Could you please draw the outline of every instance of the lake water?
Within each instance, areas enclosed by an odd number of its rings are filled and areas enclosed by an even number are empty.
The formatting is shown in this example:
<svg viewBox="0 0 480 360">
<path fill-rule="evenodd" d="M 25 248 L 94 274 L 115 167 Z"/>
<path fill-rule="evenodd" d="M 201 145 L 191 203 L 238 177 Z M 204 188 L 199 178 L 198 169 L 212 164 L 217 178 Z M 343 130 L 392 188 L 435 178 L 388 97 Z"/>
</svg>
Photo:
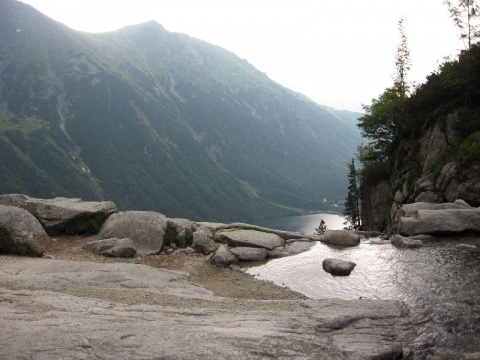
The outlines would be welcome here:
<svg viewBox="0 0 480 360">
<path fill-rule="evenodd" d="M 416 249 L 399 249 L 379 239 L 363 240 L 359 246 L 347 248 L 335 248 L 322 243 L 317 243 L 307 252 L 294 256 L 272 260 L 262 265 L 244 269 L 248 273 L 260 279 L 271 281 L 317 299 L 328 298 L 355 299 L 360 298 L 401 300 L 410 306 L 413 319 L 419 324 L 417 328 L 418 338 L 413 347 L 418 359 L 437 359 L 434 354 L 439 351 L 445 354 L 449 353 L 480 352 L 480 252 L 461 251 L 457 244 L 473 244 L 480 247 L 480 237 L 475 237 L 443 238 L 436 241 L 426 242 L 424 247 Z M 318 214 L 306 216 L 278 219 L 263 226 L 312 233 L 322 217 L 326 222 L 332 219 L 325 215 L 333 216 L 330 228 L 342 228 L 338 224 L 340 216 L 329 214 Z M 352 261 L 357 264 L 349 277 L 333 277 L 322 269 L 322 260 L 330 257 Z M 457 358 L 453 355 L 444 359 Z"/>
<path fill-rule="evenodd" d="M 313 234 L 315 230 L 319 225 L 320 221 L 323 219 L 327 225 L 327 229 L 335 230 L 342 229 L 346 225 L 342 224 L 345 220 L 343 216 L 337 214 L 325 213 L 283 217 L 272 219 L 265 219 L 254 221 L 253 224 L 273 229 L 295 232 L 301 232 L 307 234 Z"/>
</svg>

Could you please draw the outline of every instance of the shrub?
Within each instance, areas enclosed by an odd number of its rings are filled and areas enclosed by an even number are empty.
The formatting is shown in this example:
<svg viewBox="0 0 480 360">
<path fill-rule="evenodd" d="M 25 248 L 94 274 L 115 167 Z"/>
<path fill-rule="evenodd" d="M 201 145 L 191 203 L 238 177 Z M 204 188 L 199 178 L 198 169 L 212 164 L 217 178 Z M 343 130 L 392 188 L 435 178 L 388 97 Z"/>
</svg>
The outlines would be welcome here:
<svg viewBox="0 0 480 360">
<path fill-rule="evenodd" d="M 0 226 L 0 254 L 12 254 L 26 256 L 35 256 L 36 254 L 28 245 L 24 243 L 20 243 L 15 240 L 12 233 L 8 228 Z"/>
</svg>

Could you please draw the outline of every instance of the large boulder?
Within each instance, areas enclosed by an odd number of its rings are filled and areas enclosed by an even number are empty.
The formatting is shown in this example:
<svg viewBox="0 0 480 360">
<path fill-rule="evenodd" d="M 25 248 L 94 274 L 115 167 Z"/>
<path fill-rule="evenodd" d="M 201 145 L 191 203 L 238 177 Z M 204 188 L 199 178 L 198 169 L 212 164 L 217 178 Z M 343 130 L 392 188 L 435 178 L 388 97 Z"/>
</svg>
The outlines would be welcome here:
<svg viewBox="0 0 480 360">
<path fill-rule="evenodd" d="M 325 258 L 322 263 L 322 268 L 327 272 L 335 276 L 348 276 L 356 265 L 354 262 L 348 261 L 332 258 Z"/>
<path fill-rule="evenodd" d="M 38 219 L 48 234 L 96 234 L 100 229 L 104 221 L 113 213 L 117 211 L 116 205 L 110 201 L 97 202 L 95 201 L 82 201 L 81 199 L 69 198 L 40 199 L 36 198 L 31 198 L 24 195 L 13 194 L 0 197 L 0 203 L 16 206 L 20 207 L 28 211 Z"/>
<path fill-rule="evenodd" d="M 360 242 L 360 235 L 355 233 L 351 231 L 339 230 L 329 230 L 320 237 L 320 241 L 330 244 L 334 245 L 343 246 L 357 246 Z"/>
<path fill-rule="evenodd" d="M 402 235 L 407 236 L 422 234 L 436 234 L 459 233 L 473 231 L 480 232 L 480 208 L 473 208 L 458 201 L 458 203 L 447 203 L 439 204 L 417 203 L 404 205 L 398 213 L 396 218 L 397 232 Z"/>
<path fill-rule="evenodd" d="M 101 229 L 99 234 L 103 239 L 112 238 L 130 238 L 133 242 L 139 254 L 146 255 L 159 253 L 163 244 L 164 235 L 167 227 L 167 219 L 164 215 L 155 212 L 135 211 L 126 211 L 128 212 L 117 213 L 110 216 Z"/>
<path fill-rule="evenodd" d="M 0 205 L 0 253 L 27 255 L 41 255 L 48 250 L 51 240 L 41 225 L 35 217 L 27 211 L 23 209 L 11 206 Z"/>
<path fill-rule="evenodd" d="M 112 238 L 108 239 L 104 239 L 90 242 L 83 245 L 82 248 L 95 254 L 102 255 L 110 257 L 114 257 L 127 258 L 132 257 L 136 254 L 136 250 L 133 241 L 127 238 L 123 239 Z"/>
<path fill-rule="evenodd" d="M 199 226 L 193 234 L 193 240 L 192 247 L 198 250 L 207 255 L 213 253 L 215 250 L 215 243 L 213 239 L 213 235 L 209 228 L 205 226 Z"/>
<path fill-rule="evenodd" d="M 224 268 L 234 263 L 236 260 L 235 256 L 232 253 L 227 246 L 222 244 L 219 247 L 212 258 L 211 261 L 218 267 Z"/>
<path fill-rule="evenodd" d="M 260 262 L 265 260 L 268 254 L 267 250 L 263 248 L 242 247 L 238 247 L 236 248 L 231 248 L 230 250 L 233 255 L 235 255 L 238 260 L 241 261 Z"/>
<path fill-rule="evenodd" d="M 264 248 L 268 250 L 272 250 L 280 246 L 285 246 L 285 240 L 276 234 L 252 230 L 235 230 L 233 231 L 224 231 L 216 233 L 216 240 L 220 242 L 233 245 L 235 247 L 240 246 L 251 247 Z"/>
</svg>

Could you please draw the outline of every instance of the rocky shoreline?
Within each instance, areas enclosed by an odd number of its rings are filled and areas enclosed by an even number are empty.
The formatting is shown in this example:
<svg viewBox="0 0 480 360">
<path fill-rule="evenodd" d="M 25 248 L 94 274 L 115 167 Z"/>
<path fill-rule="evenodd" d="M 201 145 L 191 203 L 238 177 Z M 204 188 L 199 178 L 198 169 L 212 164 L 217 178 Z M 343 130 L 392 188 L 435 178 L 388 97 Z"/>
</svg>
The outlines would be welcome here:
<svg viewBox="0 0 480 360">
<path fill-rule="evenodd" d="M 320 237 L 261 228 L 246 224 L 223 224 L 201 223 L 183 219 L 168 219 L 161 214 L 148 212 L 117 212 L 109 201 L 104 204 L 83 202 L 75 199 L 34 199 L 19 195 L 2 195 L 0 199 L 0 227 L 7 228 L 32 251 L 44 257 L 0 256 L 0 323 L 8 330 L 6 336 L 0 337 L 0 357 L 22 359 L 82 358 L 119 359 L 141 359 L 160 358 L 169 359 L 234 358 L 261 359 L 265 358 L 340 359 L 415 359 L 416 324 L 405 305 L 398 301 L 368 300 L 313 300 L 285 288 L 261 281 L 240 271 L 236 263 L 292 255 L 306 250 L 316 241 L 345 246 L 356 246 L 363 234 L 329 231 L 328 236 Z M 26 226 L 28 215 L 40 224 Z M 15 213 L 10 222 L 4 214 Z"/>
</svg>

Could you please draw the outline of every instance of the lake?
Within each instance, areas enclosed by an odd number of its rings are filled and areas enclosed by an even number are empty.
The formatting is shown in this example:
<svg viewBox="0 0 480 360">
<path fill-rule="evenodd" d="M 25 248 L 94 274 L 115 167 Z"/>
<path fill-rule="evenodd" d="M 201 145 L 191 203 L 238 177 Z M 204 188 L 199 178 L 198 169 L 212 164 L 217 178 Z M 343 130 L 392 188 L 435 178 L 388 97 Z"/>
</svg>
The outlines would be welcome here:
<svg viewBox="0 0 480 360">
<path fill-rule="evenodd" d="M 320 221 L 323 219 L 327 225 L 327 229 L 334 230 L 343 229 L 345 220 L 342 215 L 329 213 L 317 213 L 307 215 L 291 216 L 269 219 L 254 220 L 251 224 L 274 229 L 295 232 L 301 232 L 307 234 L 313 234 L 315 230 L 319 225 Z"/>
</svg>

